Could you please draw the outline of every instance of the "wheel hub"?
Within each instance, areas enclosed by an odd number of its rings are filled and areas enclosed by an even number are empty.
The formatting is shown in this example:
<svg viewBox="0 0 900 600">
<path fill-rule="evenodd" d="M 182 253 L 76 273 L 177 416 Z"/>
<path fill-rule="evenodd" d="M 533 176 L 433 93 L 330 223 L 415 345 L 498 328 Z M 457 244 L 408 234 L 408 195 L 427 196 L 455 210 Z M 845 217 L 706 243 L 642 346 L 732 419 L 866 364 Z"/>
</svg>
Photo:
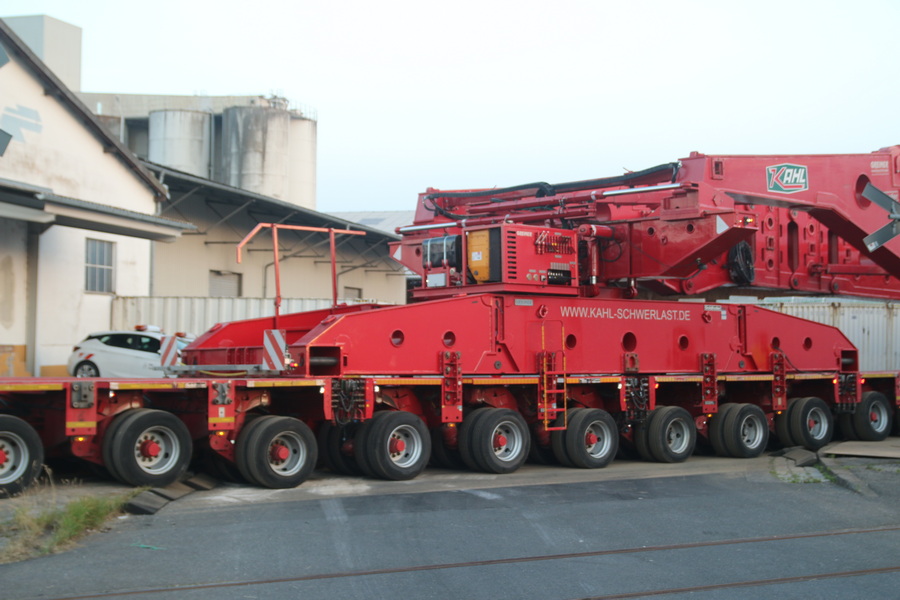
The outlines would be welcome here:
<svg viewBox="0 0 900 600">
<path fill-rule="evenodd" d="M 286 445 L 279 444 L 275 444 L 271 447 L 270 454 L 271 458 L 273 462 L 283 462 L 287 460 L 290 456 L 290 452 Z"/>
<path fill-rule="evenodd" d="M 142 457 L 149 458 L 155 458 L 159 456 L 161 450 L 160 446 L 156 441 L 151 439 L 147 439 L 142 442 L 140 446 L 140 452 Z"/>
<path fill-rule="evenodd" d="M 870 421 L 873 423 L 877 423 L 879 420 L 879 414 L 873 411 L 870 414 Z"/>
<path fill-rule="evenodd" d="M 585 437 L 585 442 L 586 446 L 592 446 L 596 444 L 599 440 L 598 436 L 592 432 L 588 432 Z"/>
<path fill-rule="evenodd" d="M 389 451 L 392 455 L 405 453 L 406 448 L 406 444 L 403 439 L 395 438 L 391 438 L 389 445 Z"/>
<path fill-rule="evenodd" d="M 494 438 L 494 443 L 493 445 L 495 449 L 500 449 L 504 447 L 508 444 L 508 440 L 506 436 L 498 433 Z"/>
<path fill-rule="evenodd" d="M 0 448 L 0 467 L 1 467 L 6 464 L 8 460 L 8 456 L 4 449 Z"/>
</svg>

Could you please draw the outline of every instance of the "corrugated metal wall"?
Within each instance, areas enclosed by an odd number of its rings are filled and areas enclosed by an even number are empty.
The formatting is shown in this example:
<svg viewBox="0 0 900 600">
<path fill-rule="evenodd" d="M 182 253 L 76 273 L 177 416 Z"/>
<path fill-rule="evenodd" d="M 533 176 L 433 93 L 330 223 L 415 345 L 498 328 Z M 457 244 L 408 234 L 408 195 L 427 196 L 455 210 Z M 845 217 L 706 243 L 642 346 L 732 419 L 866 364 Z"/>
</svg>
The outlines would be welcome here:
<svg viewBox="0 0 900 600">
<path fill-rule="evenodd" d="M 193 297 L 118 297 L 113 300 L 111 330 L 131 329 L 138 324 L 157 325 L 167 332 L 186 332 L 197 335 L 206 331 L 216 323 L 255 318 L 274 315 L 273 298 L 215 298 Z M 328 308 L 333 303 L 330 299 L 282 299 L 281 314 Z M 351 304 L 355 300 L 340 300 Z"/>
<path fill-rule="evenodd" d="M 837 302 L 823 303 L 790 301 L 788 302 L 766 302 L 763 306 L 791 315 L 837 327 L 858 347 L 860 354 L 861 370 L 871 371 L 892 370 L 900 372 L 900 305 L 889 303 Z"/>
</svg>

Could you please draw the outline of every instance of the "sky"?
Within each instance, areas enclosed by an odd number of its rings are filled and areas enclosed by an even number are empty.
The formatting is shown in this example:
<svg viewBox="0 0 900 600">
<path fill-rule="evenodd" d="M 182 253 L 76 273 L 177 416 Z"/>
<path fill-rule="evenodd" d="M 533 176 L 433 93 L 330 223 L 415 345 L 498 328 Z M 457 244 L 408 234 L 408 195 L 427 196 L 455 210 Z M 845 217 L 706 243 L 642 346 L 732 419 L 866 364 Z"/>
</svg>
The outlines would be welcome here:
<svg viewBox="0 0 900 600">
<path fill-rule="evenodd" d="M 499 187 L 538 181 L 556 183 L 610 176 L 677 160 L 694 151 L 716 154 L 864 153 L 900 143 L 900 122 L 894 111 L 900 88 L 894 39 L 900 19 L 900 3 L 893 0 L 616 1 L 586 0 L 456 0 L 452 2 L 353 0 L 270 0 L 266 2 L 186 0 L 0 0 L 0 16 L 46 14 L 82 28 L 82 91 L 190 95 L 277 95 L 316 113 L 318 122 L 317 209 L 324 212 L 358 210 L 413 210 L 417 194 L 430 187 L 448 190 Z"/>
</svg>

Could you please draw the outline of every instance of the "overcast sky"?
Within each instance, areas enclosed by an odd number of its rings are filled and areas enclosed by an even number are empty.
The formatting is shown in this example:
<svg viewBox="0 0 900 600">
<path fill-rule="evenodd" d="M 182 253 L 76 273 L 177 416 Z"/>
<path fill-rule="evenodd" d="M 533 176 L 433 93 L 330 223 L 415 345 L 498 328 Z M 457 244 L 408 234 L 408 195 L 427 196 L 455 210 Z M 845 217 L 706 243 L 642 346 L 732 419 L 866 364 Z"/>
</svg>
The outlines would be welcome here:
<svg viewBox="0 0 900 600">
<path fill-rule="evenodd" d="M 714 154 L 855 153 L 900 143 L 900 124 L 896 106 L 900 93 L 896 42 L 900 5 L 896 0 L 813 1 L 757 0 L 750 2 L 711 1 L 457 0 L 452 2 L 351 0 L 290 1 L 182 0 L 1 0 L 0 16 L 46 14 L 83 28 L 82 85 L 83 91 L 158 94 L 281 95 L 296 105 L 313 107 L 318 116 L 318 210 L 412 210 L 418 193 L 429 187 L 449 189 L 502 186 L 538 181 L 554 183 L 614 175 L 686 157 L 693 150 Z"/>
</svg>

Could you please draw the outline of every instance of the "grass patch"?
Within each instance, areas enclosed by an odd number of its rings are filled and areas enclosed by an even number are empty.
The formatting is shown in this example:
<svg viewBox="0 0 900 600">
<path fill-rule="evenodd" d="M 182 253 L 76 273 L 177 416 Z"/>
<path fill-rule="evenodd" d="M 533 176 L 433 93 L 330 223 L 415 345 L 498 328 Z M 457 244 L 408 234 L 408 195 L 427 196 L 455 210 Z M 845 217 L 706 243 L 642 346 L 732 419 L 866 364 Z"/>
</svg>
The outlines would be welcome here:
<svg viewBox="0 0 900 600">
<path fill-rule="evenodd" d="M 21 505 L 16 508 L 12 518 L 0 525 L 0 564 L 18 561 L 49 554 L 68 548 L 81 538 L 91 533 L 102 530 L 109 520 L 121 514 L 124 506 L 129 500 L 146 488 L 138 489 L 115 495 L 99 496 L 84 496 L 62 503 L 58 498 L 55 485 L 51 482 L 38 484 L 38 489 L 27 490 L 21 497 Z M 6 544 L 2 544 L 2 538 L 6 538 Z"/>
</svg>

